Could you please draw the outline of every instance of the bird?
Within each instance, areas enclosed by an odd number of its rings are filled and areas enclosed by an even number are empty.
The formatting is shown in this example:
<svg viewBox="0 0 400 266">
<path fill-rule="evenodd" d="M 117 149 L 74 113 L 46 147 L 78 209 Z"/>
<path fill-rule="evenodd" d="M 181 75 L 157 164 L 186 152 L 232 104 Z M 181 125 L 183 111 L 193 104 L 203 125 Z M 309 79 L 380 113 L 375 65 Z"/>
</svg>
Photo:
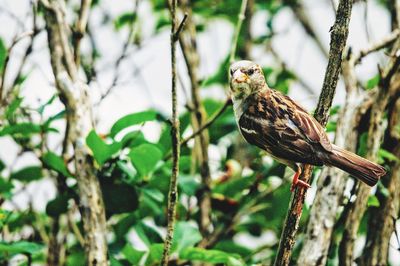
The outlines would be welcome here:
<svg viewBox="0 0 400 266">
<path fill-rule="evenodd" d="M 302 165 L 307 164 L 318 166 L 326 165 L 339 168 L 368 185 L 372 187 L 386 174 L 385 168 L 377 164 L 339 147 L 331 143 L 322 125 L 302 107 L 289 97 L 278 91 L 268 87 L 261 66 L 251 61 L 243 60 L 232 63 L 229 70 L 230 76 L 230 92 L 234 111 L 235 119 L 241 134 L 247 142 L 260 148 L 265 151 L 273 158 L 294 170 L 294 174 L 291 188 L 292 192 L 298 186 L 309 189 L 309 184 L 299 178 L 302 171 Z"/>
</svg>

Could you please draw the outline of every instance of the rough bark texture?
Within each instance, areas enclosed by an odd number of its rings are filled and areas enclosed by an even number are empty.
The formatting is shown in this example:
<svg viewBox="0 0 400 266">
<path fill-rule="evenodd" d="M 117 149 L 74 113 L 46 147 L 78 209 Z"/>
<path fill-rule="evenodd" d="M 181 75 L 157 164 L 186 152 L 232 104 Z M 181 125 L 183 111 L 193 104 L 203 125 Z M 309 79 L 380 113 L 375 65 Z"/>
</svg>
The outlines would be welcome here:
<svg viewBox="0 0 400 266">
<path fill-rule="evenodd" d="M 348 33 L 348 26 L 350 21 L 352 5 L 352 1 L 348 0 L 341 0 L 339 4 L 336 20 L 331 30 L 331 39 L 328 64 L 317 108 L 314 117 L 323 125 L 325 125 L 329 116 L 329 112 L 335 92 L 341 65 L 343 51 L 346 44 Z M 294 195 L 290 202 L 289 209 L 281 236 L 279 245 L 279 249 L 275 261 L 274 265 L 289 265 L 290 259 L 295 241 L 295 237 L 297 232 L 306 193 L 306 190 L 302 188 L 296 188 Z M 307 182 L 311 181 L 312 167 L 305 164 L 303 172 L 300 178 Z"/>
<path fill-rule="evenodd" d="M 383 136 L 384 130 L 382 123 L 384 114 L 390 96 L 400 89 L 399 82 L 398 83 L 399 75 L 398 70 L 400 62 L 399 56 L 395 55 L 389 62 L 382 75 L 379 87 L 379 91 L 373 100 L 373 104 L 371 108 L 368 133 L 367 150 L 366 158 L 372 161 L 376 161 L 376 157 Z M 339 248 L 339 261 L 341 265 L 352 265 L 354 258 L 354 244 L 357 237 L 357 233 L 363 216 L 367 207 L 367 203 L 371 188 L 359 182 L 358 181 L 355 193 L 356 197 L 355 201 L 349 205 L 345 222 L 343 236 Z M 400 39 L 398 39 L 393 47 L 394 54 L 396 54 L 398 49 L 400 46 Z"/>
<path fill-rule="evenodd" d="M 380 206 L 373 209 L 369 221 L 369 226 L 366 245 L 361 258 L 360 265 L 388 265 L 388 258 L 390 238 L 395 230 L 395 222 L 399 215 L 400 207 L 400 161 L 395 161 L 390 164 L 392 170 L 387 179 L 382 180 L 388 191 L 388 195 L 377 194 L 378 199 L 379 197 Z M 393 103 L 392 108 L 389 108 L 389 124 L 384 145 L 385 149 L 392 153 L 398 158 L 400 158 L 400 134 L 395 128 L 400 126 L 400 99 L 399 99 Z"/>
<path fill-rule="evenodd" d="M 68 135 L 69 141 L 73 145 L 74 151 L 75 176 L 77 180 L 79 191 L 80 208 L 84 227 L 85 245 L 85 249 L 87 257 L 87 265 L 107 265 L 106 221 L 103 201 L 99 183 L 97 178 L 94 172 L 95 170 L 93 159 L 90 155 L 85 139 L 87 135 L 93 128 L 91 102 L 89 98 L 87 85 L 80 81 L 78 77 L 78 71 L 73 59 L 73 54 L 69 44 L 68 32 L 68 28 L 64 18 L 65 11 L 63 2 L 55 0 L 50 2 L 43 0 L 41 2 L 45 12 L 45 16 L 51 59 L 51 63 L 55 78 L 57 88 L 64 103 L 67 111 L 67 117 L 70 131 Z"/>
<path fill-rule="evenodd" d="M 306 232 L 303 246 L 298 259 L 299 265 L 325 265 L 326 263 L 331 237 L 336 219 L 338 210 L 341 205 L 344 191 L 348 174 L 336 168 L 325 167 L 319 178 L 317 193 L 312 206 Z M 357 80 L 355 74 L 353 60 L 346 60 L 343 64 L 343 74 L 347 92 L 345 104 L 340 114 L 335 136 L 335 144 L 350 151 L 355 152 L 358 134 L 355 127 L 359 123 L 362 106 L 369 97 L 369 93 L 365 93 L 357 88 Z"/>
<path fill-rule="evenodd" d="M 186 26 L 179 37 L 179 41 L 184 57 L 190 79 L 191 97 L 190 107 L 192 112 L 192 125 L 193 131 L 197 131 L 198 129 L 202 128 L 206 121 L 206 115 L 205 110 L 201 101 L 198 71 L 200 59 L 197 50 L 196 31 L 194 22 L 192 17 L 192 13 L 190 1 L 185 0 L 181 2 L 184 10 L 188 15 Z M 199 196 L 200 220 L 200 231 L 205 238 L 210 233 L 211 217 L 211 191 L 210 189 L 211 181 L 208 152 L 209 141 L 208 130 L 206 129 L 201 132 L 195 139 L 195 145 L 193 149 L 195 161 L 199 168 L 203 187 Z"/>
<path fill-rule="evenodd" d="M 177 2 L 176 0 L 172 0 L 170 7 L 172 20 L 171 25 L 170 41 L 171 49 L 171 76 L 172 112 L 171 140 L 172 142 L 172 153 L 173 159 L 168 199 L 167 230 L 167 234 L 164 243 L 163 255 L 161 261 L 161 265 L 166 266 L 169 264 L 169 255 L 173 239 L 176 216 L 176 206 L 178 198 L 178 181 L 179 169 L 180 147 L 180 126 L 178 110 L 177 80 L 176 59 L 176 42 L 188 16 L 186 14 L 179 26 L 176 25 L 176 14 Z"/>
</svg>

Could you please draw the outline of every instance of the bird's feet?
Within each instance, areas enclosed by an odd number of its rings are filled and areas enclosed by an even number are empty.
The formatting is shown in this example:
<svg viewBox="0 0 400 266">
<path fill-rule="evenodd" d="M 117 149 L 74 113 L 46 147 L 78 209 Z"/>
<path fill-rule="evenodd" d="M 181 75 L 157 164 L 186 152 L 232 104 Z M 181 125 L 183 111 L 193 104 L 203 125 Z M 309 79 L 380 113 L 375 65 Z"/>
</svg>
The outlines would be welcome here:
<svg viewBox="0 0 400 266">
<path fill-rule="evenodd" d="M 304 181 L 299 179 L 300 173 L 301 175 L 301 168 L 299 167 L 297 171 L 293 177 L 293 179 L 291 187 L 291 192 L 293 192 L 295 190 L 296 186 L 299 186 L 304 188 L 307 189 L 311 187 L 308 183 Z"/>
</svg>

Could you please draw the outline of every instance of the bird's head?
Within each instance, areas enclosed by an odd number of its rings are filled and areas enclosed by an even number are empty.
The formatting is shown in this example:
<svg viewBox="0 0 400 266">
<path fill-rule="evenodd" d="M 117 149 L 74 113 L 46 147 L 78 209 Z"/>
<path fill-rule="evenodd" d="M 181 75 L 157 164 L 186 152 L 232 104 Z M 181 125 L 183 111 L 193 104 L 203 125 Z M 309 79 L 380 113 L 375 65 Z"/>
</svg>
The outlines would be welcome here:
<svg viewBox="0 0 400 266">
<path fill-rule="evenodd" d="M 233 99 L 238 100 L 242 100 L 246 98 L 250 95 L 255 93 L 265 88 L 266 84 L 262 69 L 259 65 L 251 61 L 246 60 L 242 60 L 233 63 L 230 67 L 230 87 Z"/>
</svg>

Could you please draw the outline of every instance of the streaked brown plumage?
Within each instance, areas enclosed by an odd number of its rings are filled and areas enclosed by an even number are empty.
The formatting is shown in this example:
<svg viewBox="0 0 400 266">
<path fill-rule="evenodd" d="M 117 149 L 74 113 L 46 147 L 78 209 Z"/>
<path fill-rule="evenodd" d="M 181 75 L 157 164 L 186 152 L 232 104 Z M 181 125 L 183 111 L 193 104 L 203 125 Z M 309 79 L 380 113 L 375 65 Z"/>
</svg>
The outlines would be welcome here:
<svg viewBox="0 0 400 266">
<path fill-rule="evenodd" d="M 275 90 L 268 88 L 260 66 L 250 61 L 240 61 L 233 64 L 230 69 L 231 77 L 230 83 L 235 114 L 239 129 L 246 141 L 264 150 L 277 160 L 291 167 L 296 173 L 293 185 L 297 184 L 308 187 L 308 184 L 296 179 L 301 171 L 299 163 L 303 163 L 321 166 L 326 165 L 337 167 L 347 172 L 370 186 L 375 185 L 381 176 L 386 173 L 384 168 L 379 165 L 338 147 L 330 142 L 322 126 L 304 109 L 287 96 Z"/>
</svg>

